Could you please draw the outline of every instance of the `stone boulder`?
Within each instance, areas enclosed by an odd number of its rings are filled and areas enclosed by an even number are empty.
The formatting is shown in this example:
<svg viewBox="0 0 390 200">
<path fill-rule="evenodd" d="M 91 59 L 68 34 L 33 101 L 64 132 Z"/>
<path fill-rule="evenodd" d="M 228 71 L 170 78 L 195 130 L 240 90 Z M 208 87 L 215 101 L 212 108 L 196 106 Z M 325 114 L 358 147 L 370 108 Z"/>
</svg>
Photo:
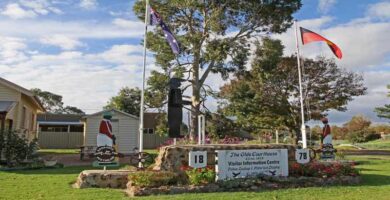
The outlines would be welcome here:
<svg viewBox="0 0 390 200">
<path fill-rule="evenodd" d="M 189 154 L 190 151 L 207 151 L 207 165 L 214 166 L 215 162 L 216 150 L 235 150 L 258 149 L 288 149 L 288 159 L 295 162 L 295 146 L 291 145 L 279 144 L 255 144 L 251 145 L 245 144 L 212 144 L 210 145 L 201 145 L 203 146 L 195 145 L 177 145 L 167 146 L 160 148 L 159 154 L 156 159 L 156 163 L 153 169 L 156 170 L 162 170 L 175 171 L 179 170 L 181 166 L 188 166 Z"/>
<path fill-rule="evenodd" d="M 75 188 L 89 188 L 93 187 L 98 188 L 115 188 L 122 189 L 126 188 L 126 185 L 128 181 L 128 176 L 131 172 L 132 171 L 124 170 L 83 170 L 79 175 L 76 182 L 73 186 Z"/>
</svg>

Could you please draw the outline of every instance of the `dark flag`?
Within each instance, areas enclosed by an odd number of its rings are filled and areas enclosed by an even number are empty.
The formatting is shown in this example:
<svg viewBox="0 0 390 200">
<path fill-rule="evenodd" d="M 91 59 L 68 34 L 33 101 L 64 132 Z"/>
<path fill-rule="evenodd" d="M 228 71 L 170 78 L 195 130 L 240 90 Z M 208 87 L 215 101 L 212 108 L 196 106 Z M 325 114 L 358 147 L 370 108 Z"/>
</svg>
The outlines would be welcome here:
<svg viewBox="0 0 390 200">
<path fill-rule="evenodd" d="M 335 44 L 329 40 L 314 32 L 304 28 L 300 27 L 302 41 L 303 45 L 304 45 L 311 42 L 322 41 L 326 42 L 336 57 L 340 59 L 342 58 L 342 53 L 340 48 Z"/>
<path fill-rule="evenodd" d="M 171 31 L 169 29 L 167 25 L 163 22 L 161 17 L 160 16 L 154 9 L 150 8 L 150 24 L 153 25 L 160 25 L 163 31 L 164 35 L 172 50 L 174 54 L 179 54 L 180 52 L 180 48 L 178 42 L 175 38 Z"/>
</svg>

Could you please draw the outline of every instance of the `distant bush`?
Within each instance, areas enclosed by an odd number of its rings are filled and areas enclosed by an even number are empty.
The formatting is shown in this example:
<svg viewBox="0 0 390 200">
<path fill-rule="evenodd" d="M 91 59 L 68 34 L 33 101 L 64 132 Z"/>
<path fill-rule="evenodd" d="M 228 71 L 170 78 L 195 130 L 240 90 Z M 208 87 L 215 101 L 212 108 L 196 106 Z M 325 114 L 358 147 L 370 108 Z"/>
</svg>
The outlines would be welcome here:
<svg viewBox="0 0 390 200">
<path fill-rule="evenodd" d="M 381 134 L 373 132 L 368 133 L 365 137 L 365 140 L 366 142 L 379 139 L 381 138 Z"/>
<path fill-rule="evenodd" d="M 372 131 L 371 131 L 367 129 L 362 129 L 364 130 L 352 131 L 354 132 L 349 132 L 347 136 L 348 140 L 353 143 L 361 143 L 370 141 L 378 139 L 382 138 L 381 137 L 381 135 Z"/>
</svg>

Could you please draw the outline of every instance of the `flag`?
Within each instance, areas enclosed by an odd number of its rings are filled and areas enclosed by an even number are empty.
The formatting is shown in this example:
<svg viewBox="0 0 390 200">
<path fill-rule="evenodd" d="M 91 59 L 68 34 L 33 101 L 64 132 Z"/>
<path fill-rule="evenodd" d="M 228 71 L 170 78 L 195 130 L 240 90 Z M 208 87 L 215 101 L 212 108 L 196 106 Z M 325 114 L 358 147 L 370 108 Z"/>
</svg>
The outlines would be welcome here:
<svg viewBox="0 0 390 200">
<path fill-rule="evenodd" d="M 323 41 L 326 42 L 336 57 L 340 59 L 342 58 L 342 53 L 340 48 L 335 44 L 329 40 L 314 32 L 304 28 L 300 27 L 302 41 L 303 45 L 313 42 L 319 41 Z"/>
<path fill-rule="evenodd" d="M 171 31 L 169 29 L 167 25 L 163 22 L 161 17 L 160 16 L 154 9 L 150 7 L 150 19 L 149 21 L 150 25 L 160 25 L 164 34 L 165 38 L 169 44 L 174 54 L 179 54 L 180 52 L 180 48 L 178 42 L 175 38 Z"/>
</svg>

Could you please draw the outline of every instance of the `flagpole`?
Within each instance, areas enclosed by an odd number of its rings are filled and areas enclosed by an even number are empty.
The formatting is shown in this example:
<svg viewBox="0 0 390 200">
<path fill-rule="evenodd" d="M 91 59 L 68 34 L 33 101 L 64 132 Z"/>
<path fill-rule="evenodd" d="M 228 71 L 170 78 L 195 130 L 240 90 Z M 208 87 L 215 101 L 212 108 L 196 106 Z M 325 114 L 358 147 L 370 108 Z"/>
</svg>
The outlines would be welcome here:
<svg viewBox="0 0 390 200">
<path fill-rule="evenodd" d="M 294 20 L 295 30 L 296 42 L 297 60 L 298 67 L 299 85 L 300 98 L 301 112 L 301 128 L 302 138 L 303 148 L 305 149 L 307 148 L 306 131 L 304 116 L 304 110 L 302 90 L 302 82 L 301 75 L 300 56 L 299 46 L 298 35 L 298 29 L 297 20 Z"/>
<path fill-rule="evenodd" d="M 143 60 L 143 65 L 142 84 L 140 108 L 140 115 L 139 134 L 139 152 L 143 152 L 143 142 L 144 116 L 144 99 L 145 81 L 146 61 L 146 54 L 147 34 L 148 21 L 149 15 L 148 17 L 149 9 L 149 0 L 146 0 L 145 11 L 145 21 L 144 40 Z M 140 167 L 142 167 L 142 163 L 139 163 Z"/>
</svg>

